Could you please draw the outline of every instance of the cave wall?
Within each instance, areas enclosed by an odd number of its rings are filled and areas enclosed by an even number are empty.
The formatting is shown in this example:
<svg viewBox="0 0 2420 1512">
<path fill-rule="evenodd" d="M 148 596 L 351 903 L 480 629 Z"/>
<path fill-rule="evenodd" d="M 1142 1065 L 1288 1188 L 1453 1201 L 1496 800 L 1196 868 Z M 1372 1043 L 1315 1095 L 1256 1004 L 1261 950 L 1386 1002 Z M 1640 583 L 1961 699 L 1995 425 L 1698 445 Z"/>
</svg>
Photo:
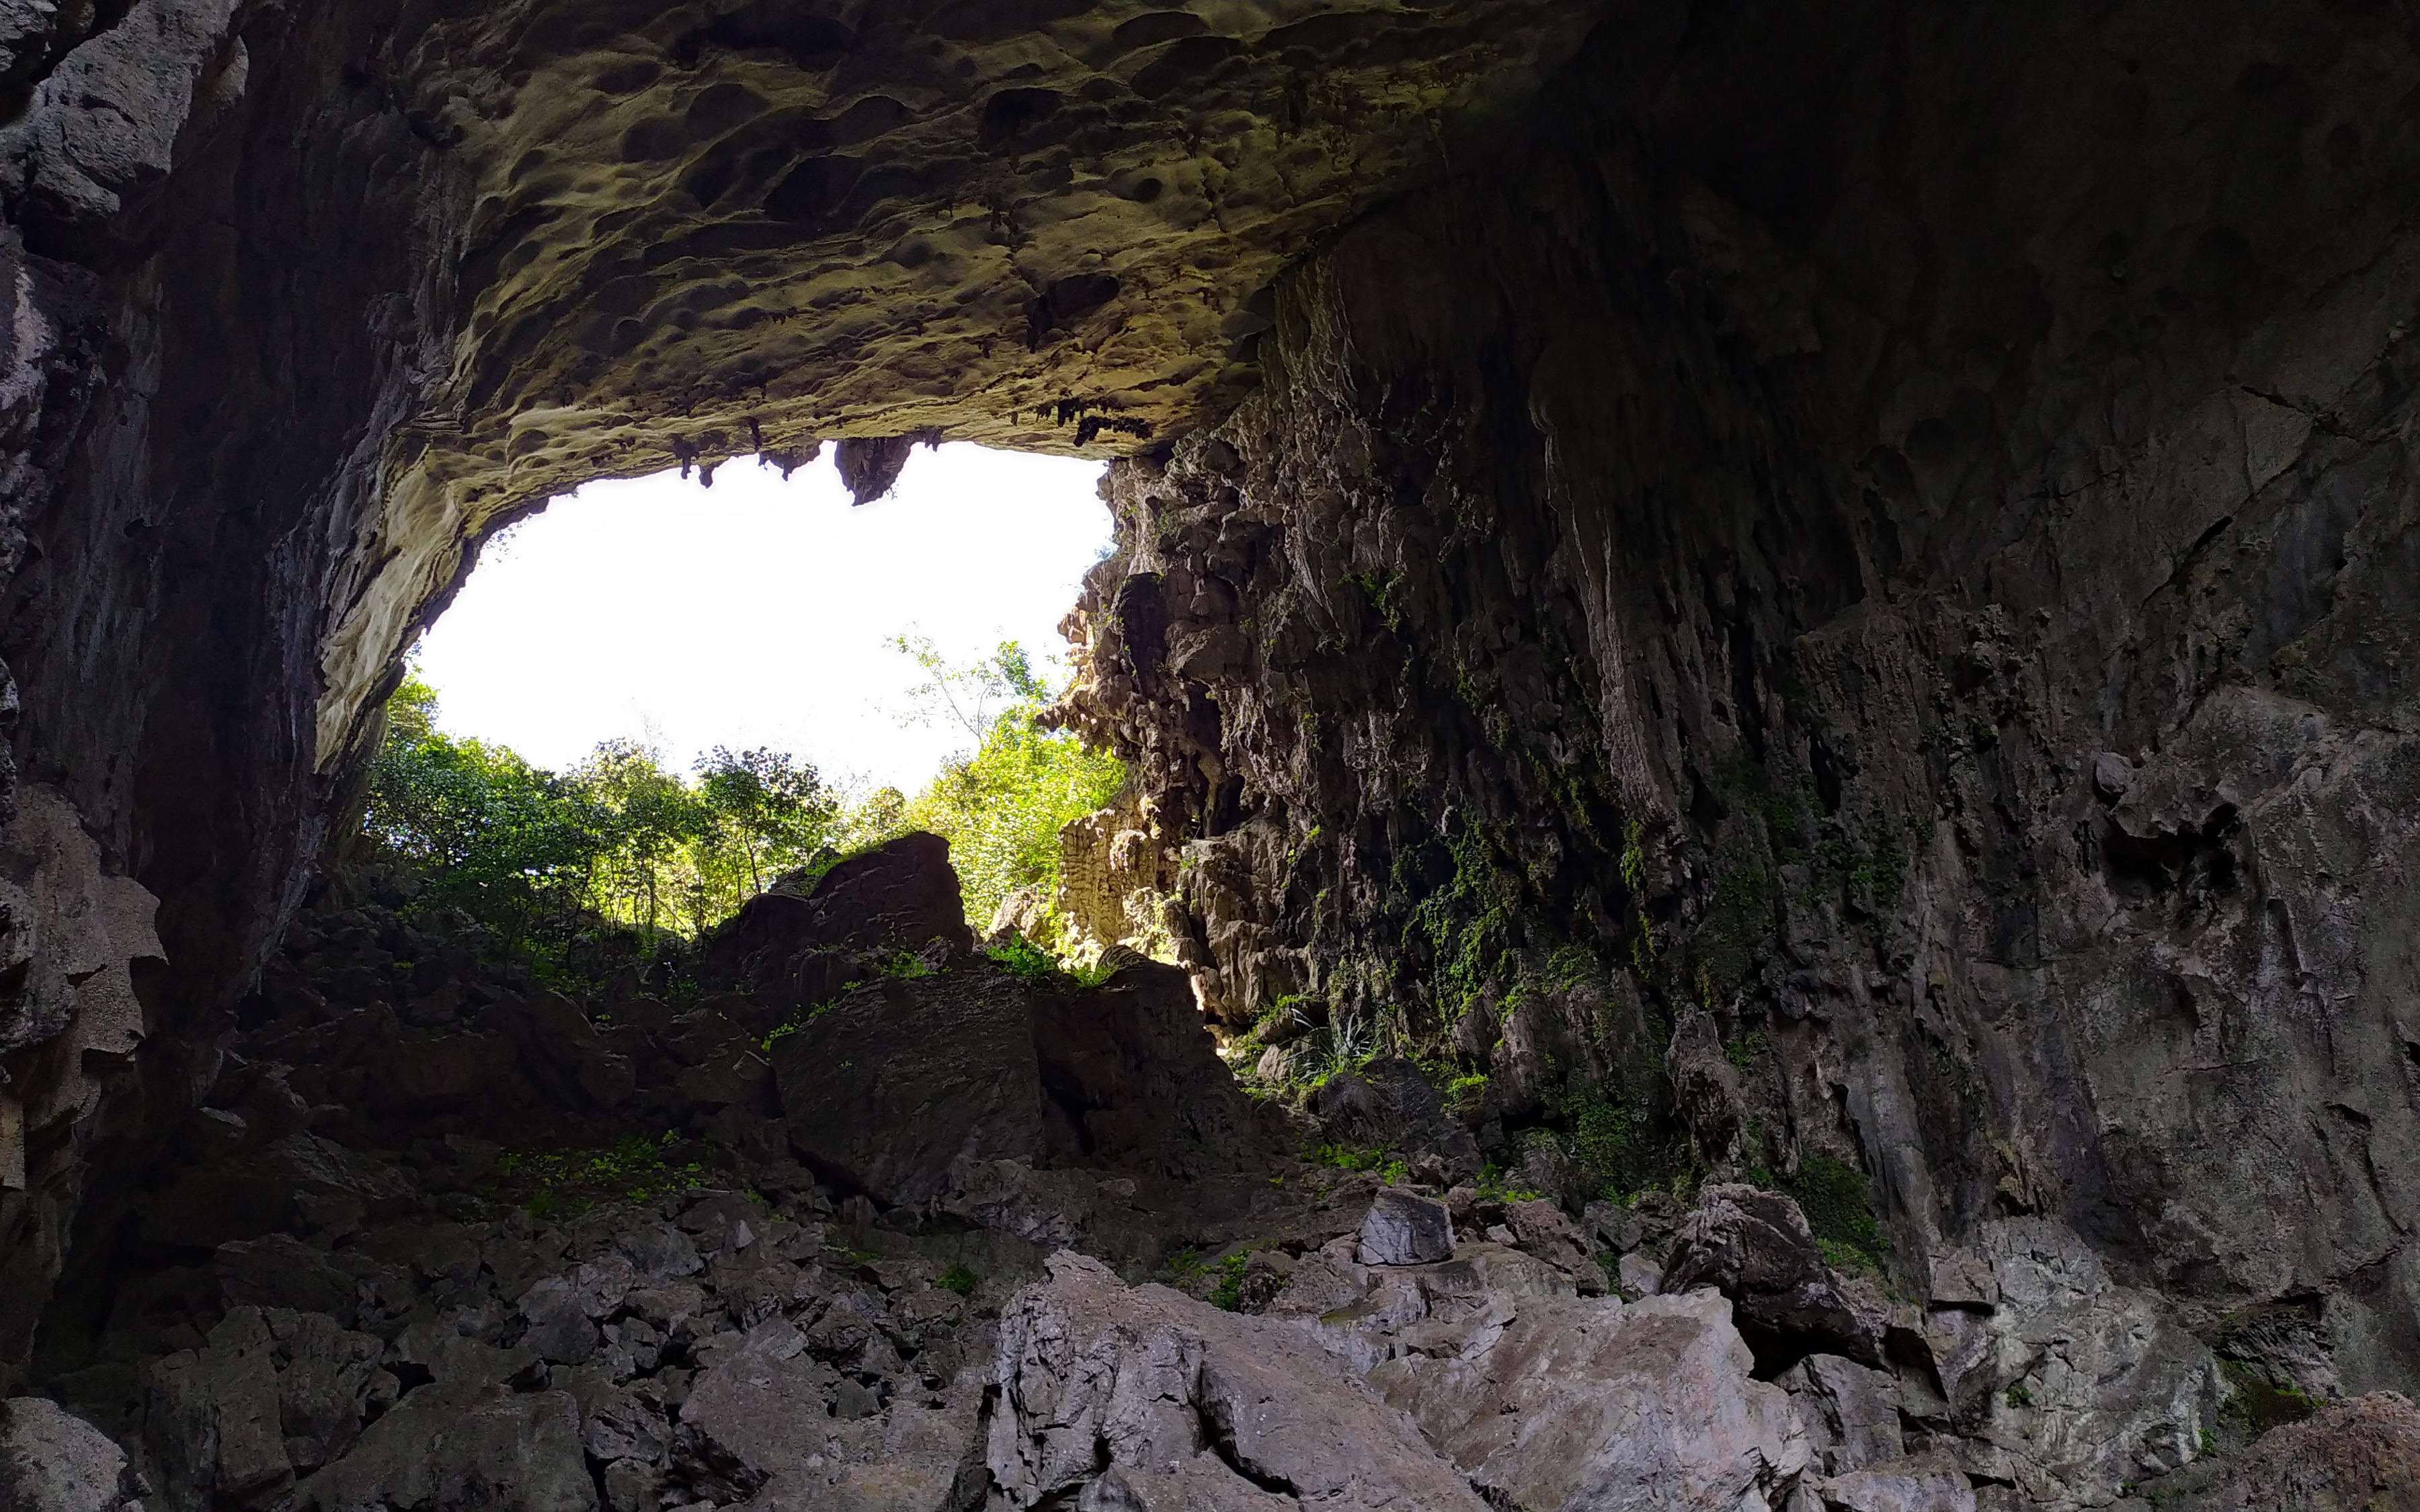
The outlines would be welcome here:
<svg viewBox="0 0 2420 1512">
<path fill-rule="evenodd" d="M 1321 1017 L 1487 1077 L 1485 1117 L 1513 1129 L 1544 1117 L 1575 1068 L 1683 1127 L 1697 1169 L 1791 1173 L 1820 1158 L 1867 1171 L 1901 1273 L 1993 1215 L 2052 1213 L 2211 1328 L 2244 1307 L 2286 1304 L 2350 1390 L 2414 1381 L 2420 1075 L 2410 844 L 2420 798 L 2410 673 L 2420 528 L 2412 476 L 2415 38 L 2404 7 L 2138 5 L 2102 7 L 1699 6 L 1663 24 L 1602 27 L 1503 170 L 1417 193 L 1363 219 L 1280 283 L 1262 388 L 1222 424 L 1113 471 L 1121 552 L 1094 573 L 1077 618 L 1091 673 L 1062 716 L 1137 760 L 1178 868 L 1204 1007 L 1262 1044 Z"/>
<path fill-rule="evenodd" d="M 216 1066 L 226 1005 L 298 900 L 397 656 L 502 522 L 583 479 L 929 433 L 1111 455 L 1123 545 L 1078 610 L 1094 674 L 1065 714 L 1140 763 L 1142 808 L 1172 842 L 1201 995 L 1238 1029 L 1292 997 L 1487 1072 L 1485 1121 L 1518 1132 L 1573 1069 L 1655 1098 L 1701 1167 L 1795 1169 L 1819 1156 L 1869 1171 L 1903 1265 L 1995 1212 L 2056 1212 L 2133 1273 L 2211 1313 L 2285 1298 L 2319 1320 L 2350 1387 L 2412 1379 L 2414 1011 L 2409 1001 L 2412 505 L 2407 471 L 2414 19 L 2397 4 L 1591 4 L 712 3 L 542 6 L 140 0 L 10 12 L 0 131 L 0 632 L 18 803 L 6 838 L 11 993 L 1 1039 L 0 1368 L 22 1356 L 51 1274 L 110 1224 Z"/>
<path fill-rule="evenodd" d="M 105 896 L 132 921 L 102 937 L 143 1004 L 142 1036 L 85 1054 L 43 970 L 0 981 L 0 1145 L 15 1151 L 0 1182 L 0 1378 L 23 1354 L 51 1280 L 74 1244 L 99 1242 L 218 1068 L 231 1003 L 302 897 L 404 649 L 463 579 L 487 534 L 582 481 L 755 457 L 787 470 L 830 441 L 965 438 L 1107 457 L 1224 412 L 1249 386 L 1271 277 L 1329 227 L 1497 141 L 1588 33 L 1593 0 L 1516 0 L 1421 8 L 1274 0 L 1186 11 L 1123 0 L 513 3 L 139 0 L 9 8 L 0 33 L 0 694 L 21 815 L 0 846 L 8 963 L 90 962 L 47 923 L 47 899 Z M 124 891 L 117 879 L 157 900 L 155 942 Z M 58 812 L 78 816 L 90 855 L 57 838 Z"/>
</svg>

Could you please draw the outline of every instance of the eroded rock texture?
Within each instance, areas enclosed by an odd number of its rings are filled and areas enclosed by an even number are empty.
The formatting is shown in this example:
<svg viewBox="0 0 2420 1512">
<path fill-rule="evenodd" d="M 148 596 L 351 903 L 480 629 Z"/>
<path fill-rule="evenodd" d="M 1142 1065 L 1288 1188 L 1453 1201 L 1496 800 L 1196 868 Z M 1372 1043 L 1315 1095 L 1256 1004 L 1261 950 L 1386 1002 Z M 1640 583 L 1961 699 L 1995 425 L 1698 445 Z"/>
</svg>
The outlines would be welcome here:
<svg viewBox="0 0 2420 1512">
<path fill-rule="evenodd" d="M 1343 1023 L 1390 1017 L 1492 1074 L 1488 1118 L 1540 1119 L 1574 1070 L 1677 1125 L 1699 1165 L 1786 1173 L 1820 1158 L 1869 1170 L 1901 1257 L 2007 1215 L 2058 1215 L 2126 1277 L 2161 1288 L 2208 1319 L 2288 1298 L 2310 1304 L 2304 1333 L 2349 1389 L 2414 1381 L 2415 1008 L 2411 967 L 2412 549 L 2409 377 L 2414 254 L 2399 208 L 2417 144 L 2396 105 L 2420 78 L 2400 18 L 2340 8 L 2138 7 L 2079 10 L 1699 8 L 1668 29 L 1604 27 L 1547 108 L 1559 129 L 1506 174 L 1417 194 L 1364 219 L 1280 284 L 1262 388 L 1225 424 L 1114 475 L 1124 550 L 1095 574 L 1080 616 L 1094 677 L 1065 712 L 1155 774 L 1147 807 L 1186 851 L 1182 883 L 1205 1002 L 1238 1029 L 1298 995 Z"/>
<path fill-rule="evenodd" d="M 1078 607 L 1090 674 L 1064 715 L 1137 763 L 1136 810 L 1168 852 L 1116 860 L 1106 930 L 1140 878 L 1171 878 L 1201 1002 L 1283 1061 L 1312 1035 L 1452 1062 L 1459 1133 L 1419 1149 L 1477 1270 L 1388 1281 L 1306 1232 L 1233 1279 L 1331 1347 L 1354 1393 L 1406 1359 L 1497 1362 L 1501 1400 L 1576 1424 L 1570 1380 L 1601 1379 L 1654 1422 L 1741 1432 L 1657 1448 L 1726 1504 L 2095 1504 L 2198 1454 L 2215 1399 L 2297 1404 L 2419 1381 L 2412 749 L 2414 19 L 2398 4 L 2157 0 L 2025 6 L 1620 0 L 435 3 L 144 0 L 0 7 L 0 640 L 12 752 L 0 1153 L 0 1374 L 24 1362 L 62 1263 L 132 1243 L 209 1247 L 212 1267 L 140 1325 L 178 1497 L 270 1496 L 345 1437 L 397 1501 L 646 1499 L 655 1428 L 402 1323 L 435 1274 L 396 1284 L 395 1394 L 349 1377 L 370 1346 L 333 1335 L 350 1273 L 297 1259 L 420 1197 L 256 1075 L 227 1151 L 230 1016 L 304 894 L 398 654 L 497 523 L 594 474 L 800 458 L 829 439 L 868 493 L 934 434 L 1114 454 L 1122 547 Z M 1174 1114 L 1144 1067 L 1174 1042 L 1163 980 L 1105 1040 L 982 980 L 946 1006 L 1090 1092 L 1056 1114 L 1003 1090 L 939 1177 L 811 1129 L 845 1085 L 789 1111 L 828 1172 L 1034 1248 L 1156 1244 L 1123 1182 L 1194 1183 L 1233 1111 Z M 708 1025 L 641 1065 L 567 1001 L 520 993 L 397 1081 L 407 1121 L 510 1059 L 505 1110 L 596 1119 L 647 1093 L 769 1119 L 765 1056 Z M 1791 1239 L 1788 1287 L 1649 1297 L 1678 1229 L 1747 1231 L 1656 1192 L 1620 1211 L 1584 1200 L 1691 1173 L 1788 1185 L 1892 1272 L 1899 1303 Z M 569 1356 L 641 1313 L 597 1303 L 595 1245 L 555 1274 L 429 1262 L 499 1308 L 457 1335 Z M 813 1471 L 830 1487 L 892 1451 L 870 1432 L 804 1466 L 737 1408 L 684 1464 L 683 1497 L 731 1504 Z M 1400 1403 L 1482 1493 L 1550 1504 L 1574 1491 L 1404 1364 Z M 1656 1381 L 1473 1298 L 1686 1335 Z M 925 1491 L 954 1495 L 965 1405 L 940 1369 L 897 1427 Z M 2351 1481 L 2403 1443 L 2404 1417 L 2377 1399 L 2304 1430 Z M 830 1416 L 856 1405 L 776 1334 L 727 1358 Z M 1372 1128 L 1440 1125 L 1395 1066 L 1332 1100 Z M 1054 1159 L 1128 1137 L 1168 1154 L 1135 1176 L 1072 1178 Z M 1182 1325 L 1173 1377 L 1199 1413 L 1151 1445 L 1222 1442 Z M 460 1484 L 386 1446 L 458 1416 Z M 1445 1187 L 1480 1154 L 1548 1196 L 1506 1203 Z M 747 995 L 778 1002 L 802 957 L 748 948 Z M 392 1044 L 396 1004 L 361 1002 L 337 1039 Z M 265 1210 L 176 1195 L 206 1165 Z M 240 1295 L 261 1273 L 324 1286 L 301 1304 Z M 894 1007 L 866 1000 L 845 1021 L 872 1044 Z M 1594 1297 L 1598 1244 L 1629 1300 Z"/>
<path fill-rule="evenodd" d="M 1250 385 L 1275 273 L 1344 218 L 1488 151 L 1588 35 L 1590 0 L 1373 7 L 1295 1 L 1192 9 L 1125 0 L 888 5 L 779 0 L 606 6 L 138 0 L 134 5 L 0 7 L 0 487 L 1 721 L 15 721 L 21 765 L 65 794 L 107 860 L 163 901 L 153 1057 L 101 1147 L 79 1143 L 69 1167 L 120 1161 L 100 1184 L 119 1191 L 209 1078 L 229 1004 L 296 905 L 396 654 L 465 573 L 484 533 L 579 480 L 753 456 L 788 469 L 835 437 L 875 493 L 912 440 L 952 436 L 1108 455 L 1218 416 Z M 81 1177 L 5 1221 L 0 1247 L 53 1270 Z M 0 1361 L 23 1357 L 23 1324 L 8 1324 Z"/>
</svg>

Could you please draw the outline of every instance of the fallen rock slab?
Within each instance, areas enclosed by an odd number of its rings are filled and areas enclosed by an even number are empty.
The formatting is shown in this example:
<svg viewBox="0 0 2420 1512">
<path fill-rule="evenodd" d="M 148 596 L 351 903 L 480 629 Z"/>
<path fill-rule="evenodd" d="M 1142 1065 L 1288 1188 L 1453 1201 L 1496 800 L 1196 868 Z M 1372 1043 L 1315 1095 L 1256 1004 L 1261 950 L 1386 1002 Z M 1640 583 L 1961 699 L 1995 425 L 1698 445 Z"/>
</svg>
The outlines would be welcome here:
<svg viewBox="0 0 2420 1512">
<path fill-rule="evenodd" d="M 1752 1378 L 1754 1358 L 1733 1324 L 1730 1304 L 1718 1294 L 1700 1291 L 1626 1304 L 1609 1298 L 1525 1297 L 1504 1303 L 1450 1355 L 1405 1354 L 1373 1367 L 1368 1379 L 1388 1402 L 1408 1412 L 1422 1432 L 1497 1505 L 1552 1512 L 1619 1508 L 1677 1512 L 1730 1512 L 1782 1505 L 1811 1462 L 1806 1433 L 1783 1389 Z"/>
<path fill-rule="evenodd" d="M 1360 1228 L 1358 1259 L 1364 1265 L 1404 1265 L 1431 1263 L 1450 1258 L 1454 1248 L 1451 1217 L 1445 1204 L 1390 1187 L 1377 1194 Z"/>
<path fill-rule="evenodd" d="M 1097 1260 L 1063 1251 L 1047 1260 L 1049 1279 L 1018 1291 L 1001 1319 L 996 1381 L 1001 1393 L 985 1458 L 1001 1505 L 1017 1508 L 1063 1504 L 1257 1509 L 1317 1504 L 1324 1509 L 1419 1508 L 1424 1512 L 1488 1512 L 1463 1475 L 1425 1443 L 1408 1419 L 1351 1378 L 1303 1332 L 1278 1321 L 1225 1313 L 1157 1285 L 1129 1288 Z"/>
<path fill-rule="evenodd" d="M 0 1404 L 0 1508 L 9 1512 L 113 1512 L 127 1501 L 121 1482 L 127 1468 L 127 1455 L 102 1432 L 47 1399 L 17 1396 Z"/>
</svg>

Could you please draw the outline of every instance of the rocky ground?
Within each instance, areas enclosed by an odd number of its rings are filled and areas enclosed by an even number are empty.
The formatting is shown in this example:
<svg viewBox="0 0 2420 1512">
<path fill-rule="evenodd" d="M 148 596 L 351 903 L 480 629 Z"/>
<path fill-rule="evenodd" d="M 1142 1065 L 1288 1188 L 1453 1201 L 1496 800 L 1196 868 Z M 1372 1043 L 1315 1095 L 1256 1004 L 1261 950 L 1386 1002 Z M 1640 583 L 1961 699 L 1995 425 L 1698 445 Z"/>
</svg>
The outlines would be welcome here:
<svg viewBox="0 0 2420 1512">
<path fill-rule="evenodd" d="M 185 1140 L 188 1163 L 154 1187 L 52 1316 L 33 1388 L 0 1417 L 0 1507 L 11 1512 L 424 1509 L 903 1508 L 1787 1508 L 1791 1512 L 2149 1505 L 2405 1507 L 2420 1493 L 2420 1412 L 2391 1395 L 2322 1404 L 2263 1387 L 2259 1350 L 2197 1339 L 2049 1219 L 1987 1224 L 1976 1248 L 1929 1256 L 1922 1295 L 1830 1267 L 1792 1200 L 1745 1184 L 1573 1211 L 1475 1171 L 1470 1141 L 1412 1067 L 1378 1061 L 1331 1081 L 1309 1109 L 1248 1097 L 1216 1055 L 1181 972 L 1136 961 L 1090 984 L 974 939 L 939 841 L 915 836 L 753 903 L 703 951 L 704 991 L 663 1001 L 629 976 L 582 1002 L 486 962 L 442 915 L 334 893 L 294 930 Z M 2295 1380 L 2296 1329 L 2277 1319 L 2274 1379 Z"/>
</svg>

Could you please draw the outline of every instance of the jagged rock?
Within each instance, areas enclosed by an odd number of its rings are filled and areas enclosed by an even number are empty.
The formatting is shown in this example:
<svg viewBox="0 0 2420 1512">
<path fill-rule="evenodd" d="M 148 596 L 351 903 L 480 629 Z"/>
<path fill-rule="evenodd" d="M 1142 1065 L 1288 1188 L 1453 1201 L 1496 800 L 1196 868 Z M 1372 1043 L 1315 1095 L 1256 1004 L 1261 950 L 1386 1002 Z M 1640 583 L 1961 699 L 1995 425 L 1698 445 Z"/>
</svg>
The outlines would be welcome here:
<svg viewBox="0 0 2420 1512">
<path fill-rule="evenodd" d="M 2203 1344 L 2166 1317 L 2156 1297 L 2113 1283 L 2100 1258 L 2072 1230 L 2049 1219 L 2017 1218 L 1985 1224 L 1976 1247 L 1989 1265 L 2000 1302 L 1989 1316 L 1960 1308 L 1933 1311 L 1927 1323 L 1935 1362 L 1953 1421 L 1972 1435 L 2005 1448 L 2019 1487 L 2038 1501 L 2102 1504 L 2127 1485 L 2177 1470 L 2202 1453 L 2205 1430 L 2215 1429 L 2223 1389 L 2215 1359 Z"/>
<path fill-rule="evenodd" d="M 1382 1057 L 1333 1075 L 1321 1085 L 1311 1100 L 1311 1109 L 1336 1140 L 1350 1147 L 1397 1150 L 1409 1157 L 1431 1152 L 1442 1159 L 1451 1180 L 1468 1180 L 1481 1174 L 1481 1154 L 1468 1131 L 1448 1116 L 1436 1091 L 1414 1065 L 1397 1057 Z"/>
<path fill-rule="evenodd" d="M 1128 1288 L 1097 1261 L 1064 1252 L 1049 1259 L 1049 1280 L 1020 1291 L 1001 1319 L 999 1376 L 1002 1397 L 985 1459 L 1000 1497 L 1019 1509 L 1081 1494 L 1145 1507 L 1418 1506 L 1433 1512 L 1484 1512 L 1466 1480 L 1424 1444 L 1399 1414 L 1377 1404 L 1314 1347 L 1283 1324 L 1220 1312 L 1157 1286 Z"/>
<path fill-rule="evenodd" d="M 1890 1374 L 1833 1354 L 1809 1354 L 1776 1379 L 1800 1405 L 1800 1419 L 1807 1427 L 1809 1444 L 1824 1475 L 1836 1476 L 1901 1458 L 1904 1448 L 1897 1381 Z"/>
<path fill-rule="evenodd" d="M 1819 1491 L 1825 1505 L 1840 1512 L 1976 1512 L 1977 1501 L 1968 1478 L 1947 1454 L 1931 1453 L 1876 1464 L 1823 1481 Z"/>
<path fill-rule="evenodd" d="M 1700 1192 L 1699 1206 L 1676 1236 L 1661 1274 L 1661 1290 L 1674 1294 L 1700 1285 L 1713 1285 L 1737 1304 L 1743 1329 L 1771 1335 L 1776 1351 L 1797 1352 L 1827 1348 L 1867 1364 L 1880 1364 L 1880 1335 L 1840 1292 L 1795 1201 L 1785 1196 L 1745 1185 L 1713 1185 Z"/>
<path fill-rule="evenodd" d="M 693 1275 L 703 1269 L 703 1262 L 690 1238 L 670 1225 L 659 1224 L 626 1229 L 614 1237 L 614 1249 L 632 1263 L 634 1287 L 659 1288 L 668 1280 Z"/>
<path fill-rule="evenodd" d="M 1617 1278 L 1625 1301 L 1636 1301 L 1658 1294 L 1661 1288 L 1663 1269 L 1646 1256 L 1636 1251 L 1623 1255 L 1619 1258 Z"/>
<path fill-rule="evenodd" d="M 491 1390 L 458 1392 L 437 1384 L 413 1392 L 367 1428 L 355 1449 L 296 1487 L 295 1504 L 305 1512 L 361 1512 L 366 1508 L 403 1512 L 421 1507 L 479 1506 L 500 1512 L 594 1512 L 597 1488 L 583 1460 L 577 1401 L 566 1391 L 505 1394 Z"/>
<path fill-rule="evenodd" d="M 1746 1108 L 1737 1070 L 1730 1064 L 1711 1015 L 1701 1010 L 1683 1013 L 1673 1028 L 1666 1072 L 1672 1086 L 1677 1108 L 1701 1163 L 1714 1166 L 1728 1165 L 1736 1158 L 1746 1118 Z"/>
<path fill-rule="evenodd" d="M 1603 1295 L 1607 1288 L 1604 1271 L 1590 1256 L 1585 1240 L 1568 1216 L 1553 1202 L 1541 1197 L 1505 1203 L 1507 1224 L 1519 1248 L 1545 1261 L 1572 1279 L 1582 1295 Z"/>
<path fill-rule="evenodd" d="M 2278 1427 L 2264 1435 L 2215 1485 L 2176 1500 L 2161 1499 L 2182 1512 L 2265 1512 L 2290 1507 L 2295 1512 L 2357 1512 L 2420 1505 L 2420 1414 L 2410 1399 L 2395 1393 L 2381 1393 L 2326 1405 L 2306 1420 Z"/>
<path fill-rule="evenodd" d="M 949 1505 L 963 1468 L 979 1448 L 976 1427 L 981 1384 L 970 1377 L 951 1386 L 938 1406 L 900 1398 L 880 1412 L 830 1366 L 769 1335 L 742 1345 L 701 1374 L 680 1412 L 688 1458 L 746 1494 L 761 1494 L 768 1504 L 940 1512 Z M 845 1393 L 855 1398 L 835 1414 L 835 1403 Z M 692 1486 L 705 1483 L 700 1472 L 691 1470 Z M 676 1454 L 675 1477 L 685 1474 Z"/>
<path fill-rule="evenodd" d="M 946 1195 L 953 1168 L 976 1160 L 1036 1160 L 1043 1148 L 1042 1095 L 1028 995 L 1020 982 L 1003 973 L 969 969 L 912 980 L 883 979 L 851 993 L 776 1043 L 772 1056 L 794 1147 L 804 1160 L 831 1178 L 893 1204 L 922 1204 Z"/>
<path fill-rule="evenodd" d="M 1360 1228 L 1358 1257 L 1363 1265 L 1405 1265 L 1428 1263 L 1450 1258 L 1454 1249 L 1452 1221 L 1445 1204 L 1390 1188 L 1377 1194 Z"/>
<path fill-rule="evenodd" d="M 274 1347 L 279 1418 L 288 1455 L 298 1472 L 307 1472 L 347 1452 L 358 1435 L 384 1352 L 382 1341 L 372 1335 L 345 1329 L 334 1319 L 318 1314 L 278 1309 L 264 1314 Z"/>
<path fill-rule="evenodd" d="M 529 1325 L 520 1341 L 523 1347 L 555 1364 L 581 1365 L 593 1358 L 601 1343 L 601 1335 L 582 1305 L 570 1283 L 563 1277 L 548 1277 L 537 1282 L 518 1301 L 517 1307 Z"/>
<path fill-rule="evenodd" d="M 218 1247 L 214 1260 L 226 1305 L 283 1308 L 327 1314 L 348 1326 L 353 1321 L 360 1280 L 356 1273 L 335 1264 L 328 1253 L 280 1233 L 256 1241 L 234 1241 Z"/>
<path fill-rule="evenodd" d="M 1266 1165 L 1250 1110 L 1205 1030 L 1186 973 L 1156 963 L 1136 960 L 1120 968 L 1097 988 L 1039 992 L 1033 1002 L 1033 1046 L 1047 1099 L 1046 1143 L 1053 1157 L 1178 1180 L 1256 1172 Z"/>
<path fill-rule="evenodd" d="M 1389 1402 L 1409 1412 L 1424 1434 L 1498 1504 L 1558 1509 L 1647 1506 L 1726 1511 L 1782 1502 L 1810 1461 L 1804 1432 L 1781 1388 L 1751 1378 L 1753 1357 L 1730 1321 L 1730 1304 L 1716 1294 L 1701 1292 L 1627 1304 L 1609 1299 L 1528 1297 L 1484 1319 L 1484 1328 L 1376 1365 L 1369 1379 Z"/>
<path fill-rule="evenodd" d="M 0 1512 L 116 1512 L 126 1504 L 128 1460 L 125 1452 L 100 1430 L 48 1400 L 22 1396 L 0 1402 Z"/>
<path fill-rule="evenodd" d="M 145 1431 L 152 1456 L 168 1476 L 172 1505 L 207 1512 L 212 1497 L 247 1498 L 275 1489 L 290 1477 L 294 1469 L 286 1451 L 272 1335 L 258 1307 L 237 1307 L 212 1329 L 204 1348 L 170 1354 L 152 1366 Z"/>
<path fill-rule="evenodd" d="M 577 1003 L 558 993 L 539 992 L 523 998 L 507 996 L 491 1005 L 481 1016 L 480 1028 L 498 1035 L 516 1048 L 521 1069 L 542 1091 L 564 1107 L 611 1110 L 628 1100 L 636 1089 L 635 1072 L 627 1058 L 611 1051 Z"/>
<path fill-rule="evenodd" d="M 410 1204 L 411 1188 L 392 1167 L 316 1134 L 296 1133 L 263 1149 L 193 1169 L 169 1188 L 141 1204 L 143 1233 L 151 1241 L 200 1247 L 298 1229 L 337 1237 L 371 1219 L 394 1215 Z"/>
</svg>

